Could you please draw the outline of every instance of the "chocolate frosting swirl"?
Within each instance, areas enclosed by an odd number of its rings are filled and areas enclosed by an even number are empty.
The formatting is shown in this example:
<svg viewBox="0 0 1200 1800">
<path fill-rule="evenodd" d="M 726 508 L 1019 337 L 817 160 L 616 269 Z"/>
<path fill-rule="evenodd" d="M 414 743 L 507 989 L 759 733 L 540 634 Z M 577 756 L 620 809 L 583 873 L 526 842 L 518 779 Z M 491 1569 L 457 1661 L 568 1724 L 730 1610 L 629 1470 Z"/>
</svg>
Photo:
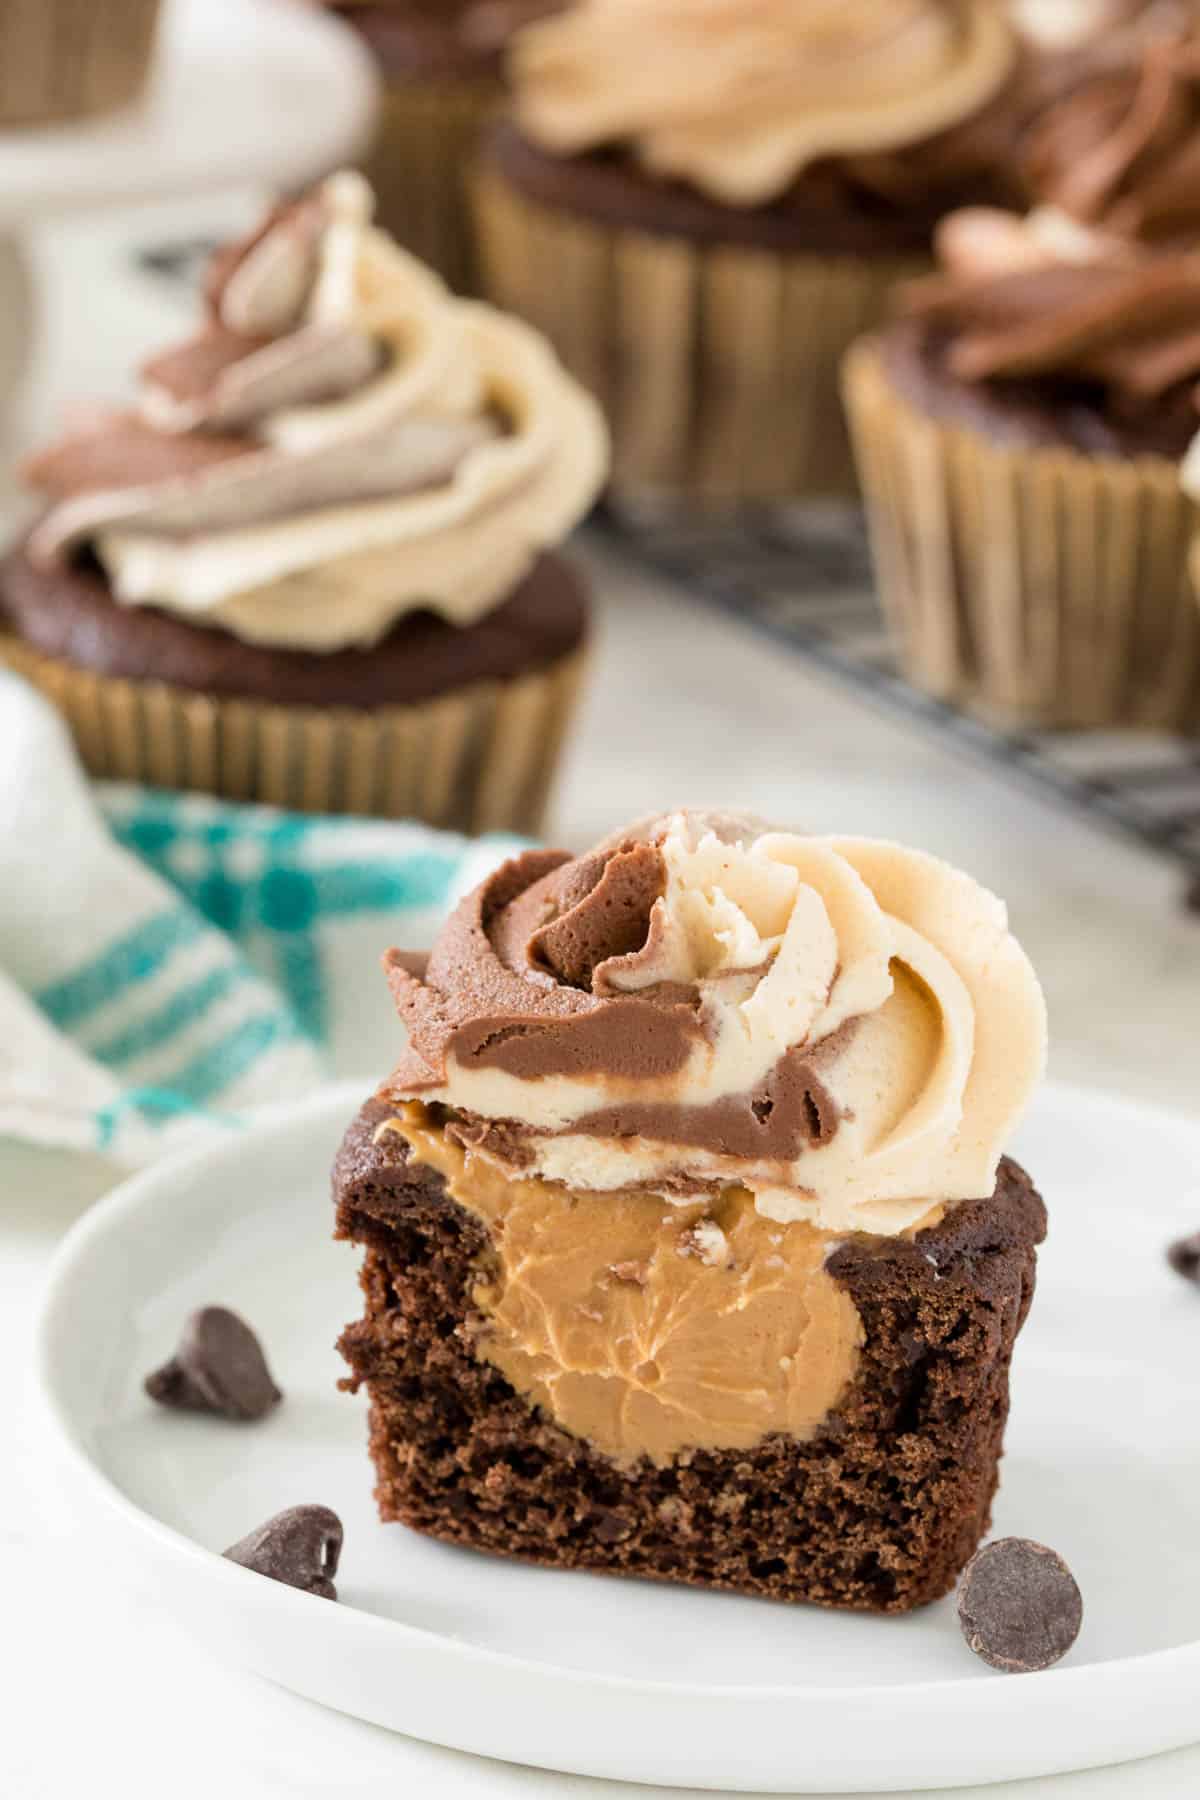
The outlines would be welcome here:
<svg viewBox="0 0 1200 1800">
<path fill-rule="evenodd" d="M 1036 203 L 1053 207 L 1098 230 L 1155 244 L 1193 245 L 1200 223 L 1200 31 L 1174 31 L 1150 38 L 1135 61 L 1100 70 L 1079 81 L 1045 112 L 1028 139 L 1022 166 L 1026 186 Z"/>
<path fill-rule="evenodd" d="M 402 953 L 390 952 L 386 966 L 395 999 L 410 1032 L 410 1047 L 391 1081 L 392 1090 L 419 1092 L 446 1079 L 448 1059 L 534 1081 L 545 1075 L 605 1075 L 646 1081 L 678 1071 L 702 1034 L 694 990 L 673 988 L 617 997 L 607 985 L 613 966 L 647 942 L 653 905 L 663 891 L 665 876 L 660 853 L 652 845 L 625 837 L 614 847 L 576 860 L 558 851 L 529 851 L 503 866 L 455 910 L 422 969 Z"/>
<path fill-rule="evenodd" d="M 974 208 L 951 216 L 940 228 L 938 246 L 944 272 L 907 290 L 905 307 L 940 343 L 949 373 L 966 382 L 1019 378 L 1085 385 L 1120 413 L 1130 416 L 1152 408 L 1196 407 L 1195 383 L 1200 379 L 1200 250 L 1152 253 L 1124 241 L 1076 226 L 1065 215 L 1043 212 L 1024 217 Z"/>
<path fill-rule="evenodd" d="M 588 1190 L 645 1186 L 673 1198 L 732 1181 L 752 1188 L 759 1210 L 779 1219 L 806 1217 L 833 1228 L 903 1229 L 933 1204 L 990 1191 L 1003 1139 L 1040 1068 L 1045 1030 L 1040 992 L 995 900 L 962 875 L 898 846 L 777 834 L 746 818 L 685 812 L 635 825 L 581 857 L 531 850 L 507 863 L 456 909 L 427 959 L 390 952 L 388 976 L 410 1040 L 383 1094 L 391 1101 L 419 1098 L 451 1107 L 458 1136 L 500 1160 Z"/>
</svg>

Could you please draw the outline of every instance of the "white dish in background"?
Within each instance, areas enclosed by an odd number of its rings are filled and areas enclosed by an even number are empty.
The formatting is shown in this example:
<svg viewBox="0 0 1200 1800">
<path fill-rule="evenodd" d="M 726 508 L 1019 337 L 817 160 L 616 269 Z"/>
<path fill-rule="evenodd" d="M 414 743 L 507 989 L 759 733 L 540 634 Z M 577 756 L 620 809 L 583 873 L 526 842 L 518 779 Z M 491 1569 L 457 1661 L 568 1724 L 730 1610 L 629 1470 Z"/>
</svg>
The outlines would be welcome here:
<svg viewBox="0 0 1200 1800">
<path fill-rule="evenodd" d="M 949 1600 L 906 1619 L 875 1619 L 519 1566 L 439 1546 L 373 1517 L 363 1402 L 338 1393 L 334 1337 L 358 1307 L 354 1251 L 330 1244 L 329 1164 L 361 1091 L 340 1089 L 247 1137 L 133 1178 L 81 1220 L 58 1253 L 43 1310 L 39 1370 L 81 1527 L 103 1538 L 117 1581 L 143 1591 L 220 1655 L 330 1706 L 437 1743 L 552 1769 L 653 1783 L 796 1793 L 932 1788 L 1015 1778 L 1126 1760 L 1200 1739 L 1200 1443 L 1197 1362 L 1200 1300 L 1165 1267 L 1162 1248 L 1200 1215 L 1200 1127 L 1143 1107 L 1053 1086 L 1043 1093 L 1015 1148 L 1046 1194 L 1053 1218 L 1032 1316 L 1018 1347 L 1007 1461 L 994 1529 L 1043 1539 L 1067 1556 L 1085 1593 L 1085 1629 L 1067 1662 L 1041 1675 L 1010 1678 L 990 1672 L 964 1649 Z M 140 1378 L 169 1354 L 185 1312 L 203 1301 L 238 1307 L 261 1333 L 287 1400 L 264 1424 L 246 1427 L 160 1411 L 143 1397 Z M 306 1500 L 332 1504 L 347 1526 L 336 1606 L 263 1579 L 213 1555 L 279 1508 Z"/>
<path fill-rule="evenodd" d="M 167 0 L 149 85 L 137 103 L 99 118 L 0 132 L 0 225 L 13 229 L 41 223 L 56 213 L 80 213 L 99 205 L 137 204 L 195 192 L 209 193 L 254 182 L 285 190 L 304 185 L 356 155 L 370 131 L 380 87 L 372 57 L 354 31 L 317 8 L 296 7 L 287 0 Z"/>
</svg>

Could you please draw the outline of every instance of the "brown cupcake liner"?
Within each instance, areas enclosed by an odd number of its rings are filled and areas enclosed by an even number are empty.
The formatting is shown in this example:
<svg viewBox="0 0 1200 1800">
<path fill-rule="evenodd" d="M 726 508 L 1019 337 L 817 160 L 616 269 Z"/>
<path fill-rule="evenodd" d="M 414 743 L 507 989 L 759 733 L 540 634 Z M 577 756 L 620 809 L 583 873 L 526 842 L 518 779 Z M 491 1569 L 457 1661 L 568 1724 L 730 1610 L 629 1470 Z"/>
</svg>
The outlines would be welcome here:
<svg viewBox="0 0 1200 1800">
<path fill-rule="evenodd" d="M 614 438 L 614 488 L 630 495 L 681 496 L 711 504 L 855 497 L 857 480 L 843 413 L 837 368 L 854 338 L 883 319 L 892 287 L 929 267 L 920 257 L 820 256 L 699 243 L 683 236 L 617 229 L 529 199 L 493 167 L 485 167 L 472 183 L 485 289 L 500 306 L 523 315 L 548 336 L 569 369 L 597 396 L 607 414 Z"/>
<path fill-rule="evenodd" d="M 309 812 L 413 818 L 470 834 L 499 829 L 537 834 L 578 691 L 586 652 L 578 651 L 544 668 L 506 681 L 481 681 L 427 701 L 367 711 L 272 704 L 263 700 L 210 697 L 161 682 L 109 677 L 42 654 L 15 636 L 1 635 L 0 661 L 38 687 L 65 717 L 86 768 L 97 777 L 203 792 Z"/>
<path fill-rule="evenodd" d="M 0 47 L 0 127 L 67 121 L 116 109 L 136 99 L 148 75 L 161 0 L 5 0 Z"/>
<path fill-rule="evenodd" d="M 1178 464 L 1163 457 L 1091 457 L 1067 448 L 1000 448 L 975 431 L 918 412 L 891 382 L 875 342 L 855 345 L 845 362 L 844 381 L 881 596 L 906 676 L 916 686 L 942 699 L 1002 721 L 1048 727 L 1144 727 L 1193 732 L 1200 729 L 1200 611 L 1187 567 L 1198 511 L 1181 489 Z"/>
<path fill-rule="evenodd" d="M 502 91 L 497 79 L 483 75 L 464 79 L 393 79 L 385 88 L 373 145 L 360 166 L 375 190 L 377 221 L 415 255 L 433 267 L 456 293 L 471 295 L 479 293 L 478 258 L 465 181 L 481 128 L 494 109 Z"/>
</svg>

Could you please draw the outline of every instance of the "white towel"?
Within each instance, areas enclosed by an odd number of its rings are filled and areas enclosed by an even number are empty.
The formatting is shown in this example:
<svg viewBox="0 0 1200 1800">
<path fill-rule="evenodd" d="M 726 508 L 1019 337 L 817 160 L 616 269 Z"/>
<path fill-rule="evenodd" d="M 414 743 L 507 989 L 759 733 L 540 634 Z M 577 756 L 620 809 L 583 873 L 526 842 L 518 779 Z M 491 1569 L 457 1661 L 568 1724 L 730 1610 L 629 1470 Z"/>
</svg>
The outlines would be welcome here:
<svg viewBox="0 0 1200 1800">
<path fill-rule="evenodd" d="M 413 824 L 316 817 L 116 784 L 88 786 L 62 721 L 30 687 L 0 672 L 0 1132 L 45 1144 L 106 1151 L 129 1164 L 235 1129 L 270 1106 L 295 1099 L 336 1075 L 362 1075 L 365 1094 L 398 1057 L 402 1037 L 378 963 L 387 946 L 424 947 L 449 907 L 518 844 L 499 835 L 475 843 Z"/>
</svg>

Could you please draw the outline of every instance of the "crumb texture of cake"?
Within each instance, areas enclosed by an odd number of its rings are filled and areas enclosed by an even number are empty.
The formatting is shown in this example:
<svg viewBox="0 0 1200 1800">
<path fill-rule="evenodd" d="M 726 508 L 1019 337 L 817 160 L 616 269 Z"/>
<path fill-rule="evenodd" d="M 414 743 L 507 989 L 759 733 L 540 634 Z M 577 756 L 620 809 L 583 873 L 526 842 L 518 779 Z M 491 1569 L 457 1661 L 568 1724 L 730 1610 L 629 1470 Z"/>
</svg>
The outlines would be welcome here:
<svg viewBox="0 0 1200 1800">
<path fill-rule="evenodd" d="M 379 1099 L 369 1101 L 346 1135 L 335 1173 L 339 1235 L 367 1246 L 362 1275 L 365 1313 L 339 1340 L 353 1377 L 370 1389 L 370 1443 L 380 1515 L 451 1543 L 552 1566 L 662 1579 L 786 1600 L 885 1612 L 905 1611 L 946 1594 L 987 1528 L 1008 1404 L 1008 1363 L 1033 1293 L 1036 1245 L 1044 1235 L 1044 1208 L 1023 1170 L 1005 1160 L 992 1199 L 965 1204 L 911 1239 L 854 1238 L 830 1257 L 829 1274 L 863 1320 L 858 1375 L 823 1429 L 804 1442 L 777 1431 L 746 1449 L 688 1450 L 664 1465 L 624 1466 L 536 1410 L 478 1350 L 478 1331 L 487 1326 L 474 1295 L 496 1255 L 486 1222 L 451 1199 L 439 1172 L 412 1159 L 406 1139 L 384 1126 L 395 1111 Z"/>
<path fill-rule="evenodd" d="M 386 966 L 410 1040 L 399 1065 L 349 1130 L 333 1176 L 338 1235 L 364 1245 L 364 1315 L 340 1339 L 354 1385 L 367 1384 L 380 1514 L 458 1544 L 532 1560 L 853 1608 L 900 1612 L 946 1593 L 987 1527 L 1007 1414 L 1009 1357 L 1030 1303 L 1045 1211 L 1027 1176 L 1002 1152 L 1043 1066 L 1046 1030 L 1042 993 L 995 897 L 935 859 L 890 843 L 781 834 L 744 815 L 684 812 L 641 820 L 580 857 L 530 850 L 510 860 L 458 906 L 428 956 L 391 952 Z"/>
</svg>

